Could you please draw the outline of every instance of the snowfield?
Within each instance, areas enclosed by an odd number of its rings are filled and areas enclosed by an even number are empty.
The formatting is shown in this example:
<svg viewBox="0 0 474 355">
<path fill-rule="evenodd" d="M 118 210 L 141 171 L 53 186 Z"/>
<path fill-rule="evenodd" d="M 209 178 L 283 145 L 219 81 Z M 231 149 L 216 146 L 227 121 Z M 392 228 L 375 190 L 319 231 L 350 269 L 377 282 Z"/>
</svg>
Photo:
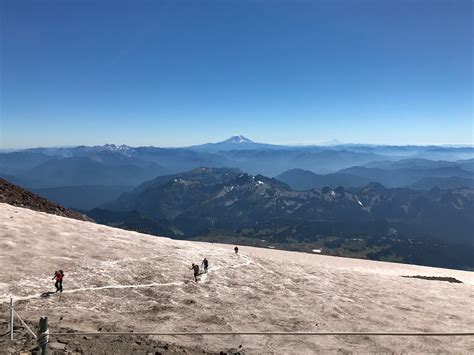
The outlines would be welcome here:
<svg viewBox="0 0 474 355">
<path fill-rule="evenodd" d="M 239 254 L 233 252 L 234 246 L 171 240 L 108 227 L 0 204 L 0 300 L 5 303 L 13 296 L 18 311 L 28 322 L 36 323 L 41 315 L 48 315 L 52 333 L 60 326 L 80 331 L 95 331 L 99 328 L 111 331 L 217 331 L 423 331 L 449 332 L 474 330 L 474 273 L 454 270 L 361 260 L 247 247 L 240 247 Z M 166 341 L 185 346 L 191 346 L 210 352 L 239 347 L 246 353 L 332 353 L 348 351 L 358 353 L 474 353 L 473 337 L 396 337 L 350 336 L 297 337 L 283 336 L 196 336 L 192 337 L 160 337 Z M 57 268 L 65 271 L 64 294 L 45 298 L 39 297 L 43 292 L 54 291 L 52 276 Z M 191 262 L 200 263 L 205 256 L 209 259 L 210 269 L 197 284 L 192 280 Z M 453 277 L 464 284 L 403 278 L 407 276 L 420 275 Z M 0 318 L 8 318 L 5 312 Z"/>
</svg>

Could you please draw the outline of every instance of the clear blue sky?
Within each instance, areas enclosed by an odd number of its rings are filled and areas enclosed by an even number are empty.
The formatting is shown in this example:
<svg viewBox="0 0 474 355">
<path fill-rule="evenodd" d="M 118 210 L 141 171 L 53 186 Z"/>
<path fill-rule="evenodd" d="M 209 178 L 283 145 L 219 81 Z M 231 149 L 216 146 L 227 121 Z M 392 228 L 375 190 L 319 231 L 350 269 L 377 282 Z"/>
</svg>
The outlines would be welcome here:
<svg viewBox="0 0 474 355">
<path fill-rule="evenodd" d="M 473 139 L 473 8 L 470 0 L 390 1 L 325 0 L 321 1 L 111 1 L 47 1 L 1 0 L 1 101 L 0 148 L 110 143 L 136 145 L 181 146 L 221 140 L 236 133 L 267 143 L 316 143 L 335 138 L 341 141 L 390 144 L 471 144 Z"/>
</svg>

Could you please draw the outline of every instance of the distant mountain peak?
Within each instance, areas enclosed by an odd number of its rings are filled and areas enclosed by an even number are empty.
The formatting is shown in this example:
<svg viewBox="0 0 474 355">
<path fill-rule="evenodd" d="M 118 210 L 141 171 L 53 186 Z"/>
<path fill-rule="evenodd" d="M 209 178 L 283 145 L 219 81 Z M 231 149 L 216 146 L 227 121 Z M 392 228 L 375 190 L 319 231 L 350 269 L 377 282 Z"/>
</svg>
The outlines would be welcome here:
<svg viewBox="0 0 474 355">
<path fill-rule="evenodd" d="M 327 146 L 343 145 L 347 143 L 345 143 L 336 139 L 334 139 L 324 142 L 323 142 L 318 145 Z"/>
<path fill-rule="evenodd" d="M 222 141 L 211 143 L 207 143 L 200 145 L 188 147 L 194 150 L 198 150 L 210 152 L 227 151 L 247 150 L 258 149 L 274 149 L 280 147 L 275 145 L 255 142 L 248 138 L 242 135 L 237 134 L 231 136 L 231 137 Z"/>
<path fill-rule="evenodd" d="M 226 140 L 222 142 L 227 143 L 238 143 L 236 144 L 243 143 L 253 143 L 253 141 L 247 138 L 242 135 L 234 135 L 229 138 Z"/>
<path fill-rule="evenodd" d="M 131 149 L 131 147 L 124 144 L 120 145 L 110 144 L 106 144 L 102 146 L 96 146 L 96 147 L 104 150 L 117 151 L 126 151 Z"/>
</svg>

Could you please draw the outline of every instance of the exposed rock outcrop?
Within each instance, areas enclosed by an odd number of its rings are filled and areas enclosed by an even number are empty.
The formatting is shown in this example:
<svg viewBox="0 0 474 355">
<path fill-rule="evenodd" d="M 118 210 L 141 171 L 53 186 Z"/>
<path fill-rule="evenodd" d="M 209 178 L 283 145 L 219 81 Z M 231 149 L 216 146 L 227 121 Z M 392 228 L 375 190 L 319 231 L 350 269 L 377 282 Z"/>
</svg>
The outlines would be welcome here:
<svg viewBox="0 0 474 355">
<path fill-rule="evenodd" d="M 85 221 L 93 222 L 92 219 L 76 211 L 64 207 L 50 201 L 26 190 L 5 180 L 0 178 L 0 203 L 6 203 L 18 207 L 27 208 L 33 210 L 75 219 Z"/>
</svg>

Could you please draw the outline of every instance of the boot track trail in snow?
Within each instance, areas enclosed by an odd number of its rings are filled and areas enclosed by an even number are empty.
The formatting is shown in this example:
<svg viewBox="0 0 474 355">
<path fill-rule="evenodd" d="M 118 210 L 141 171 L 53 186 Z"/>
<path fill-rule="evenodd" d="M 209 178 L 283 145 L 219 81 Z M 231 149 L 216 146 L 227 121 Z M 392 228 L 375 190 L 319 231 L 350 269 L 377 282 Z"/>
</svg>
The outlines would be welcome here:
<svg viewBox="0 0 474 355">
<path fill-rule="evenodd" d="M 133 285 L 111 285 L 96 287 L 89 287 L 66 290 L 62 292 L 52 292 L 49 294 L 54 295 L 70 294 L 84 291 L 97 291 L 111 289 L 118 289 L 151 288 L 156 287 L 175 286 L 179 286 L 188 284 L 188 282 L 196 282 L 191 280 L 189 281 L 178 282 L 160 283 L 139 284 Z M 209 267 L 207 272 L 199 274 L 200 277 L 197 283 L 203 283 L 207 282 L 208 275 L 222 269 L 222 267 Z M 11 297 L 15 301 L 24 301 L 34 299 L 41 298 L 44 293 L 21 297 L 16 297 L 12 295 Z M 249 258 L 244 256 L 245 261 L 246 262 L 229 266 L 231 268 L 237 268 L 246 266 L 250 265 L 251 262 Z M 9 298 L 4 298 L 0 301 L 4 303 L 9 303 Z M 131 261 L 130 259 L 127 261 Z"/>
</svg>

